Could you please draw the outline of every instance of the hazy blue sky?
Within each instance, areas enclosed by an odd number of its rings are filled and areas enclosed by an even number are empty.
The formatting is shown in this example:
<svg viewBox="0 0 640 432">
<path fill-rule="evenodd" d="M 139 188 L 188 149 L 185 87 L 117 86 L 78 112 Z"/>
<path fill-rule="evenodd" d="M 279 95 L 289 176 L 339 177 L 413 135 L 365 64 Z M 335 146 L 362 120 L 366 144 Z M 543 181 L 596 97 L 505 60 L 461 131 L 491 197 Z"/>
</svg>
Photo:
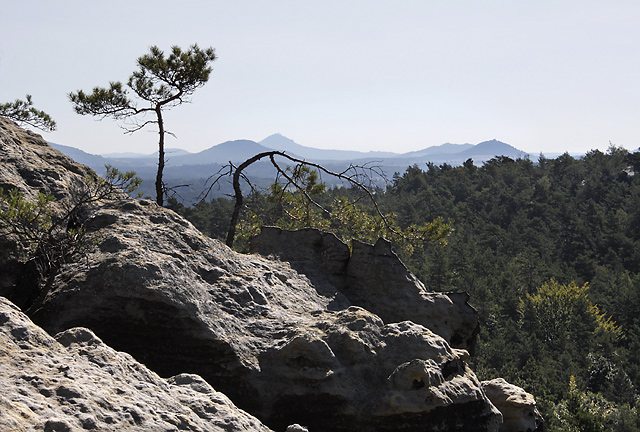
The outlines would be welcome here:
<svg viewBox="0 0 640 432">
<path fill-rule="evenodd" d="M 198 151 L 227 140 L 244 139 L 260 140 L 277 131 L 303 145 L 315 147 L 406 152 L 444 143 L 475 143 L 495 138 L 530 152 L 581 152 L 597 148 L 605 151 L 610 142 L 632 150 L 640 147 L 640 0 L 435 1 L 427 0 L 384 1 L 368 0 L 279 1 L 253 0 L 206 1 L 122 0 L 97 1 L 77 0 L 7 1 L 0 10 L 0 101 L 6 102 L 32 94 L 36 105 L 58 120 L 58 132 L 44 134 L 46 139 L 94 153 L 123 151 L 154 152 L 158 134 L 153 128 L 126 136 L 114 121 L 75 115 L 66 95 L 70 91 L 108 85 L 108 81 L 125 81 L 136 66 L 134 61 L 154 44 L 168 51 L 171 45 L 214 47 L 218 56 L 209 83 L 195 93 L 192 104 L 175 108 L 166 114 L 166 127 L 178 137 L 169 139 L 168 146 Z"/>
</svg>

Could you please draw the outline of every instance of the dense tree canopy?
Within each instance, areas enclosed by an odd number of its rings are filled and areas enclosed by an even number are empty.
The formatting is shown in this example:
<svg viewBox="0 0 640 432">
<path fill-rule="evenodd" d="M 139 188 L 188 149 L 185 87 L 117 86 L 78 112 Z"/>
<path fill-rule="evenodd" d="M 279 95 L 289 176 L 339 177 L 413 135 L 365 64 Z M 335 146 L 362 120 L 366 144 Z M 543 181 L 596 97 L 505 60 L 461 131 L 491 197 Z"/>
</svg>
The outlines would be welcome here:
<svg viewBox="0 0 640 432">
<path fill-rule="evenodd" d="M 454 231 L 446 248 L 427 247 L 424 251 L 403 258 L 431 290 L 466 290 L 479 312 L 483 329 L 473 366 L 482 379 L 502 376 L 535 394 L 542 406 L 551 430 L 587 430 L 567 427 L 588 418 L 610 430 L 638 430 L 636 406 L 640 384 L 640 319 L 640 200 L 639 155 L 612 146 L 607 154 L 594 150 L 579 160 L 566 154 L 554 159 L 541 158 L 536 162 L 498 157 L 478 168 L 470 161 L 459 167 L 428 165 L 425 171 L 414 166 L 398 176 L 382 200 L 384 207 L 393 208 L 402 224 L 438 216 L 447 216 L 453 220 Z M 574 404 L 588 400 L 611 405 L 613 411 L 602 410 L 598 415 Z M 635 417 L 636 426 L 620 426 L 622 412 Z M 605 412 L 617 413 L 606 418 Z"/>
</svg>

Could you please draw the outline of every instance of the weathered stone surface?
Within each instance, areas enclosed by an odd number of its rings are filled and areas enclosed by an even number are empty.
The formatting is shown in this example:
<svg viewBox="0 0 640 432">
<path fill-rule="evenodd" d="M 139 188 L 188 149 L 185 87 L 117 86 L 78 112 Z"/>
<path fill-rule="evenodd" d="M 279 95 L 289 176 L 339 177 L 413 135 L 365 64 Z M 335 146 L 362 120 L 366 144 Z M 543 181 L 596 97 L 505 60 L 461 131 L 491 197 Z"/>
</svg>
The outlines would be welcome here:
<svg viewBox="0 0 640 432">
<path fill-rule="evenodd" d="M 13 188 L 18 188 L 22 194 L 34 200 L 39 192 L 52 195 L 59 201 L 69 198 L 74 190 L 83 183 L 87 176 L 95 176 L 92 170 L 85 166 L 77 163 L 70 158 L 48 145 L 39 134 L 16 127 L 14 123 L 4 118 L 0 118 L 0 155 L 2 159 L 2 168 L 0 172 L 0 188 L 7 190 Z"/>
<path fill-rule="evenodd" d="M 499 415 L 485 398 L 475 377 L 462 363 L 467 351 L 451 349 L 445 340 L 420 325 L 409 322 L 384 324 L 378 317 L 356 306 L 336 311 L 337 307 L 349 305 L 345 297 L 328 283 L 320 289 L 287 265 L 255 256 L 240 256 L 216 241 L 204 237 L 179 216 L 148 201 L 125 201 L 105 204 L 93 212 L 86 227 L 99 230 L 103 243 L 80 261 L 62 268 L 49 293 L 29 310 L 34 318 L 53 333 L 79 324 L 92 329 L 108 343 L 130 353 L 164 377 L 184 372 L 199 374 L 233 401 L 279 431 L 294 422 L 322 430 L 372 430 L 382 425 L 395 430 L 414 430 L 418 426 L 436 430 L 450 430 L 452 420 L 471 430 L 496 430 Z M 444 378 L 441 385 L 416 389 L 389 379 L 397 367 L 416 359 L 429 360 Z M 466 418 L 452 414 L 459 409 L 470 414 Z M 429 404 L 419 402 L 430 396 Z"/>
<path fill-rule="evenodd" d="M 343 290 L 346 286 L 346 273 L 350 255 L 349 247 L 332 233 L 322 232 L 316 229 L 308 228 L 294 231 L 282 229 L 278 227 L 263 227 L 259 235 L 253 237 L 250 246 L 251 252 L 280 259 L 287 262 L 300 273 L 304 274 L 316 285 L 329 285 L 338 290 Z"/>
<path fill-rule="evenodd" d="M 200 432 L 269 431 L 260 421 L 234 406 L 226 396 L 216 391 L 199 376 L 183 374 L 164 380 L 128 355 L 114 350 L 106 345 L 87 328 L 73 328 L 57 335 L 55 339 L 34 324 L 16 306 L 0 296 L 0 431 L 72 431 L 83 430 L 106 431 L 196 431 Z"/>
<path fill-rule="evenodd" d="M 501 412 L 503 416 L 503 423 L 500 428 L 500 432 L 533 432 L 542 431 L 543 419 L 538 410 L 533 396 L 517 386 L 510 384 L 500 377 L 489 381 L 483 381 L 481 384 L 487 396 L 492 402 Z"/>
<path fill-rule="evenodd" d="M 53 209 L 60 211 L 59 203 L 68 201 L 74 192 L 83 184 L 86 177 L 95 174 L 88 168 L 75 162 L 71 159 L 48 145 L 41 136 L 17 127 L 12 122 L 0 117 L 0 159 L 2 163 L 0 167 L 0 188 L 4 190 L 17 189 L 30 201 L 34 201 L 39 193 L 54 196 L 57 201 L 52 204 Z M 30 302 L 37 294 L 29 290 L 29 286 L 33 285 L 31 274 L 34 270 L 25 264 L 26 256 L 18 249 L 12 237 L 0 236 L 0 268 L 4 269 L 0 274 L 0 296 L 10 297 L 12 301 L 22 307 Z"/>
<path fill-rule="evenodd" d="M 352 243 L 353 252 L 349 253 L 349 247 L 331 233 L 324 233 L 314 229 L 307 229 L 294 231 L 281 229 L 277 227 L 265 227 L 252 241 L 250 251 L 268 256 L 275 256 L 290 263 L 293 268 L 305 275 L 317 286 L 331 284 L 343 293 L 352 304 L 358 305 L 378 315 L 387 323 L 409 320 L 421 324 L 447 340 L 453 347 L 465 349 L 473 353 L 479 325 L 477 312 L 467 303 L 468 297 L 467 293 L 429 293 L 423 284 L 406 267 L 392 250 L 389 242 L 381 238 L 374 246 L 356 241 Z"/>
<path fill-rule="evenodd" d="M 463 348 L 469 345 L 469 335 L 457 336 L 466 327 L 459 324 L 473 310 L 464 302 L 442 294 L 429 297 L 406 269 L 396 268 L 389 285 L 380 287 L 366 281 L 358 287 L 357 269 L 345 270 L 344 255 L 335 241 L 313 231 L 306 235 L 320 240 L 309 248 L 302 242 L 299 250 L 312 256 L 324 249 L 324 261 L 314 266 L 304 259 L 310 270 L 300 273 L 296 261 L 276 261 L 255 255 L 239 255 L 217 241 L 204 236 L 183 218 L 151 201 L 126 198 L 95 203 L 83 210 L 85 229 L 99 236 L 100 244 L 77 260 L 64 265 L 25 310 L 33 321 L 52 334 L 76 327 L 88 327 L 107 344 L 132 356 L 163 377 L 177 376 L 167 386 L 188 382 L 181 392 L 171 391 L 179 399 L 187 387 L 205 388 L 205 382 L 191 377 L 194 373 L 273 429 L 282 430 L 294 423 L 305 425 L 312 432 L 341 431 L 496 430 L 501 417 L 466 364 L 467 350 L 451 348 L 448 340 Z M 2 140 L 0 150 L 0 173 L 17 162 L 5 155 L 20 152 L 22 170 L 4 181 L 4 185 L 55 191 L 61 178 L 82 182 L 85 169 L 41 157 L 43 142 Z M 417 304 L 408 309 L 411 316 L 374 302 L 358 304 L 353 298 L 368 287 L 380 303 L 394 297 L 406 298 L 395 303 L 401 309 L 409 300 L 424 304 L 431 312 L 422 314 Z M 367 266 L 376 265 L 382 273 L 389 252 L 379 246 L 357 258 Z M 455 324 L 426 321 L 436 313 Z M 5 129 L 16 129 L 0 118 Z M 32 169 L 50 173 L 39 177 Z M 41 179 L 31 186 L 29 178 Z M 355 266 L 352 256 L 346 266 Z M 0 273 L 7 270 L 0 261 Z"/>
<path fill-rule="evenodd" d="M 468 352 L 450 348 L 446 341 L 422 326 L 408 321 L 386 325 L 375 315 L 359 307 L 353 306 L 337 313 L 328 311 L 315 314 L 317 321 L 298 325 L 286 339 L 260 356 L 260 366 L 268 386 L 277 396 L 265 410 L 325 430 L 426 430 L 496 430 L 501 415 L 492 405 L 488 404 L 476 378 L 464 362 Z M 457 411 L 468 413 L 468 417 L 453 415 Z M 304 383 L 303 387 L 291 386 L 291 382 Z"/>
</svg>

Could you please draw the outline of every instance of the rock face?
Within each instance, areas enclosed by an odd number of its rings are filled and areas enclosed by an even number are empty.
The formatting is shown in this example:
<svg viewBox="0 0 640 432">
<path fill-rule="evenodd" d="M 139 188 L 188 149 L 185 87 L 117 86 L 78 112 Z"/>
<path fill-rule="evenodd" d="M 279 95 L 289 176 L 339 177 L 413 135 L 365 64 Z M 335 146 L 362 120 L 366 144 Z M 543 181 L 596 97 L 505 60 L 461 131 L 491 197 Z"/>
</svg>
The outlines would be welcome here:
<svg viewBox="0 0 640 432">
<path fill-rule="evenodd" d="M 409 320 L 428 328 L 445 339 L 452 347 L 465 349 L 474 354 L 475 340 L 479 327 L 477 312 L 467 303 L 468 297 L 465 293 L 429 293 L 424 286 L 404 265 L 392 250 L 389 242 L 382 238 L 373 246 L 353 240 L 353 252 L 332 233 L 324 233 L 314 229 L 306 229 L 294 231 L 284 230 L 277 227 L 264 227 L 260 234 L 252 239 L 251 252 L 278 257 L 309 278 L 315 285 L 332 284 L 348 297 L 349 301 L 374 313 L 388 323 Z"/>
<path fill-rule="evenodd" d="M 55 339 L 31 322 L 15 305 L 0 296 L 0 383 L 2 390 L 0 397 L 0 431 L 54 431 L 59 432 L 83 430 L 108 431 L 168 431 L 172 430 L 224 432 L 239 431 L 271 431 L 259 421 L 235 406 L 226 396 L 216 391 L 198 375 L 182 374 L 165 380 L 136 361 L 128 354 L 113 350 L 86 328 L 72 328 L 57 335 Z"/>
<path fill-rule="evenodd" d="M 355 246 L 353 255 L 334 237 L 313 230 L 295 234 L 267 230 L 267 234 L 281 238 L 260 251 L 274 254 L 277 245 L 289 251 L 278 260 L 235 253 L 218 241 L 205 237 L 183 218 L 151 201 L 120 196 L 112 200 L 93 203 L 83 208 L 80 224 L 100 241 L 95 248 L 60 267 L 45 285 L 39 285 L 34 296 L 20 296 L 23 291 L 33 291 L 18 255 L 0 255 L 1 292 L 21 299 L 23 308 L 32 320 L 52 335 L 77 327 L 88 328 L 109 346 L 128 353 L 162 377 L 175 377 L 166 382 L 171 394 L 197 414 L 200 401 L 192 407 L 190 389 L 197 392 L 209 384 L 276 431 L 295 423 L 307 427 L 311 432 L 350 431 L 497 431 L 502 416 L 490 402 L 478 380 L 466 364 L 477 327 L 477 317 L 462 294 L 429 294 L 384 244 Z M 37 190 L 52 191 L 60 202 L 74 198 L 58 187 L 83 183 L 87 170 L 60 155 L 38 139 L 0 118 L 0 186 L 18 188 L 33 197 Z M 65 342 L 67 349 L 88 350 L 79 342 Z M 74 338 L 67 331 L 60 341 Z"/>
<path fill-rule="evenodd" d="M 6 192 L 15 188 L 29 201 L 34 202 L 39 193 L 53 196 L 57 201 L 51 205 L 56 210 L 60 210 L 59 203 L 69 202 L 74 192 L 80 188 L 86 178 L 95 174 L 88 168 L 75 162 L 50 146 L 38 135 L 15 126 L 12 122 L 0 117 L 0 188 Z M 10 297 L 20 308 L 32 301 L 38 295 L 30 289 L 34 281 L 30 274 L 33 270 L 27 262 L 27 257 L 18 249 L 11 238 L 0 235 L 0 266 L 3 270 L 0 274 L 0 296 Z"/>
<path fill-rule="evenodd" d="M 542 417 L 537 409 L 535 400 L 533 396 L 517 386 L 510 384 L 500 377 L 496 379 L 482 382 L 482 386 L 488 397 L 492 402 L 501 412 L 503 416 L 503 423 L 500 427 L 499 432 L 535 432 L 542 431 L 543 423 Z"/>
</svg>

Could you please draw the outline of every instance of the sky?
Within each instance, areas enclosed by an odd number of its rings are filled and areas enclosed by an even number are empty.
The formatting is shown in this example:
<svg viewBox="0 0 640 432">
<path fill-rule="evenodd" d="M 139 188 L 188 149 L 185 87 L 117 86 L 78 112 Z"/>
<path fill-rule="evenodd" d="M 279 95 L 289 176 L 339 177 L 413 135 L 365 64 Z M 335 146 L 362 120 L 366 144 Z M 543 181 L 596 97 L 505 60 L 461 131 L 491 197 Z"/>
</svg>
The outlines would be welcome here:
<svg viewBox="0 0 640 432">
<path fill-rule="evenodd" d="M 59 124 L 56 132 L 42 134 L 47 140 L 98 154 L 121 152 L 153 153 L 157 148 L 157 131 L 151 127 L 127 136 L 115 120 L 76 115 L 67 96 L 69 92 L 108 86 L 110 81 L 125 81 L 137 69 L 136 60 L 154 45 L 168 52 L 172 45 L 214 47 L 217 55 L 208 84 L 194 92 L 191 103 L 165 112 L 165 125 L 176 136 L 167 138 L 166 146 L 196 152 L 225 141 L 243 139 L 259 141 L 278 132 L 302 145 L 319 148 L 406 152 L 446 143 L 472 143 L 498 139 L 530 153 L 582 153 L 596 149 L 604 151 L 612 144 L 636 151 L 640 143 L 640 0 L 404 0 L 400 1 L 364 0 L 207 0 L 106 0 L 21 0 L 6 3 L 0 10 L 0 104 L 31 94 L 36 107 L 49 113 Z"/>
</svg>

